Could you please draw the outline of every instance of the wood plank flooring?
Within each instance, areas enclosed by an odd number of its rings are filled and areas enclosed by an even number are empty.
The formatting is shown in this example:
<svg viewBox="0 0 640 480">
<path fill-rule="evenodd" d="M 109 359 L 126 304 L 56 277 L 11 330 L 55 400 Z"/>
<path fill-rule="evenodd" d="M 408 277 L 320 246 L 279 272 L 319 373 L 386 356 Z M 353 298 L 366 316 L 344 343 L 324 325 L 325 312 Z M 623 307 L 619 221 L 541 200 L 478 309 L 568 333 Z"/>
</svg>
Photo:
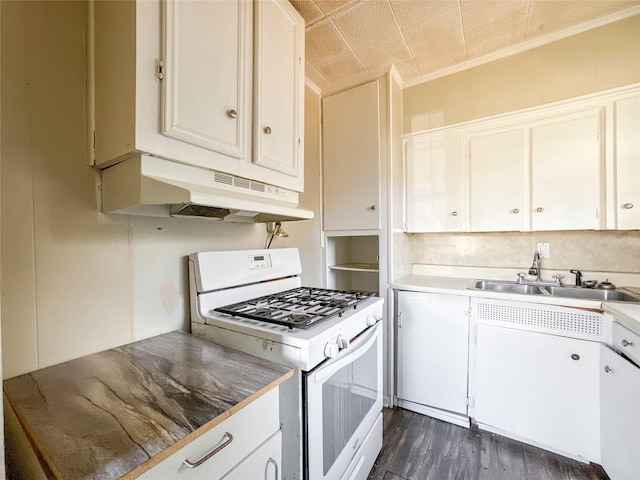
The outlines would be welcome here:
<svg viewBox="0 0 640 480">
<path fill-rule="evenodd" d="M 608 480 L 609 478 L 600 466 L 584 464 L 520 442 L 487 432 L 468 429 L 399 408 L 383 410 L 384 432 L 383 448 L 367 480 Z"/>
</svg>

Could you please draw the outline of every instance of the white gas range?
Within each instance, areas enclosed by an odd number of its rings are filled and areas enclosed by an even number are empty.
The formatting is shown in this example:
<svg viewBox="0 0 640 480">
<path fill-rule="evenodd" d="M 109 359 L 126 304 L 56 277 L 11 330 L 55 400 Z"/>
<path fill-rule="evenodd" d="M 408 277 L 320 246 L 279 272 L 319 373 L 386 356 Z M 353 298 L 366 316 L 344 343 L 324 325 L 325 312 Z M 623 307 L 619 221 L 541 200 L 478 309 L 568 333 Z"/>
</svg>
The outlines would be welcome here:
<svg viewBox="0 0 640 480">
<path fill-rule="evenodd" d="M 293 367 L 297 374 L 282 386 L 280 411 L 283 434 L 283 478 L 288 480 L 299 479 L 365 479 L 382 446 L 382 300 L 370 293 L 341 291 L 301 286 L 301 265 L 297 249 L 276 249 L 269 250 L 210 252 L 195 253 L 189 257 L 189 268 L 192 333 L 257 356 Z"/>
</svg>

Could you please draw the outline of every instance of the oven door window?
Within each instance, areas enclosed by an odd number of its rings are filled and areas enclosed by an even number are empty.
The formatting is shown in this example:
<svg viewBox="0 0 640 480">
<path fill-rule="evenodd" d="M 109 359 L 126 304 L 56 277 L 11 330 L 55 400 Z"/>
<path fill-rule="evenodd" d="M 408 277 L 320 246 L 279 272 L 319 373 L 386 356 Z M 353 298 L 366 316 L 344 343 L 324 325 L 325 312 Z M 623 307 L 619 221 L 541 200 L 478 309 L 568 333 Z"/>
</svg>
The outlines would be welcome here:
<svg viewBox="0 0 640 480">
<path fill-rule="evenodd" d="M 372 427 L 382 408 L 382 356 L 380 324 L 356 339 L 350 348 L 342 351 L 338 358 L 321 366 L 308 375 L 306 380 L 308 441 L 309 477 L 327 479 L 341 478 L 365 437 Z"/>
</svg>

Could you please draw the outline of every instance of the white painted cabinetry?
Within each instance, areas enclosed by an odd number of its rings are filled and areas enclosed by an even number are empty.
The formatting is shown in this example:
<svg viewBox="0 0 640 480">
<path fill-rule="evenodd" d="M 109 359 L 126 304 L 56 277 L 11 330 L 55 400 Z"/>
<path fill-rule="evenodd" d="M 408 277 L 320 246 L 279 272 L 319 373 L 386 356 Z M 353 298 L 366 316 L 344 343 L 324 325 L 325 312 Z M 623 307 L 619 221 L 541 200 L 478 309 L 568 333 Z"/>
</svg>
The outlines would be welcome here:
<svg viewBox="0 0 640 480">
<path fill-rule="evenodd" d="M 615 197 L 613 201 L 616 224 L 617 229 L 640 229 L 640 96 L 634 96 L 614 103 L 615 127 L 615 176 L 616 182 Z"/>
<path fill-rule="evenodd" d="M 640 168 L 637 163 L 640 153 L 640 105 L 639 86 L 635 85 L 599 94 L 413 134 L 405 136 L 405 231 L 412 232 L 472 231 L 522 231 L 636 229 L 640 227 Z"/>
<path fill-rule="evenodd" d="M 480 426 L 489 426 L 516 438 L 537 444 L 553 450 L 593 461 L 599 459 L 599 381 L 595 373 L 599 368 L 599 343 L 491 325 L 481 324 L 477 326 L 477 339 L 473 399 L 474 403 L 473 416 Z"/>
<path fill-rule="evenodd" d="M 469 324 L 469 298 L 464 296 L 447 295 L 405 291 L 397 291 L 397 389 L 398 405 L 402 407 L 452 422 L 468 426 L 467 414 L 467 379 Z"/>
<path fill-rule="evenodd" d="M 626 480 L 640 478 L 640 368 L 630 362 L 605 346 L 601 346 L 600 377 L 601 425 L 601 463 L 611 480 Z"/>
<path fill-rule="evenodd" d="M 427 232 L 464 231 L 466 227 L 466 212 L 464 196 L 464 168 L 462 150 L 462 133 L 457 131 L 446 132 L 414 136 L 405 139 L 405 160 L 406 178 L 405 182 L 406 198 L 406 207 L 405 232 Z"/>
<path fill-rule="evenodd" d="M 526 162 L 525 149 L 526 131 L 522 128 L 507 128 L 470 135 L 468 139 L 469 163 L 469 193 L 470 227 L 471 231 L 513 231 L 526 230 L 526 222 L 527 214 L 525 196 Z"/>
<path fill-rule="evenodd" d="M 142 480 L 163 479 L 237 479 L 279 479 L 281 460 L 281 437 L 279 419 L 279 396 L 277 388 L 271 390 L 185 446 L 140 476 Z M 185 460 L 194 464 L 219 447 L 217 452 L 197 466 L 190 468 L 184 464 Z"/>
<path fill-rule="evenodd" d="M 321 99 L 322 101 L 323 161 L 323 218 L 325 231 L 356 230 L 376 230 L 380 228 L 381 216 L 380 200 L 381 196 L 380 170 L 381 154 L 381 108 L 385 108 L 381 100 L 381 89 L 385 87 L 379 79 Z"/>
<path fill-rule="evenodd" d="M 304 81 L 304 22 L 292 6 L 285 0 L 192 2 L 150 0 L 133 2 L 93 2 L 93 15 L 95 126 L 94 141 L 95 164 L 103 168 L 128 158 L 135 153 L 145 153 L 299 191 L 303 188 L 302 136 Z"/>
<path fill-rule="evenodd" d="M 531 231 L 555 230 L 583 230 L 604 228 L 604 151 L 600 141 L 601 110 L 595 110 L 570 116 L 553 119 L 531 127 L 531 154 L 532 172 L 530 181 L 532 194 L 531 213 Z"/>
</svg>

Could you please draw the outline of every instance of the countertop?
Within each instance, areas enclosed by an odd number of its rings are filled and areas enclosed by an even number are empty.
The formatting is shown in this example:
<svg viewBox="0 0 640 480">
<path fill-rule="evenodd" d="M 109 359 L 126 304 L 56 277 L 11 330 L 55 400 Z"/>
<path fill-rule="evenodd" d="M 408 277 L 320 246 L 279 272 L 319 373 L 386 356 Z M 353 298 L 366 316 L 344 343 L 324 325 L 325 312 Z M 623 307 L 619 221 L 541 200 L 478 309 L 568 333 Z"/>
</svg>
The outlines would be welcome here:
<svg viewBox="0 0 640 480">
<path fill-rule="evenodd" d="M 610 314 L 620 323 L 640 334 L 640 304 L 636 304 L 617 302 L 604 302 L 597 300 L 591 300 L 555 297 L 546 295 L 529 295 L 479 290 L 469 288 L 476 279 L 470 278 L 453 277 L 412 274 L 393 282 L 392 287 L 397 290 L 405 290 L 432 293 L 436 293 L 507 300 L 582 308 L 595 309 L 601 310 Z M 624 288 L 634 293 L 640 294 L 640 288 Z"/>
<path fill-rule="evenodd" d="M 290 368 L 221 346 L 205 339 L 182 332 L 172 332 L 29 373 L 4 381 L 4 392 L 34 446 L 55 477 L 67 480 L 91 478 L 135 478 L 254 400 L 292 376 L 293 372 Z"/>
</svg>

